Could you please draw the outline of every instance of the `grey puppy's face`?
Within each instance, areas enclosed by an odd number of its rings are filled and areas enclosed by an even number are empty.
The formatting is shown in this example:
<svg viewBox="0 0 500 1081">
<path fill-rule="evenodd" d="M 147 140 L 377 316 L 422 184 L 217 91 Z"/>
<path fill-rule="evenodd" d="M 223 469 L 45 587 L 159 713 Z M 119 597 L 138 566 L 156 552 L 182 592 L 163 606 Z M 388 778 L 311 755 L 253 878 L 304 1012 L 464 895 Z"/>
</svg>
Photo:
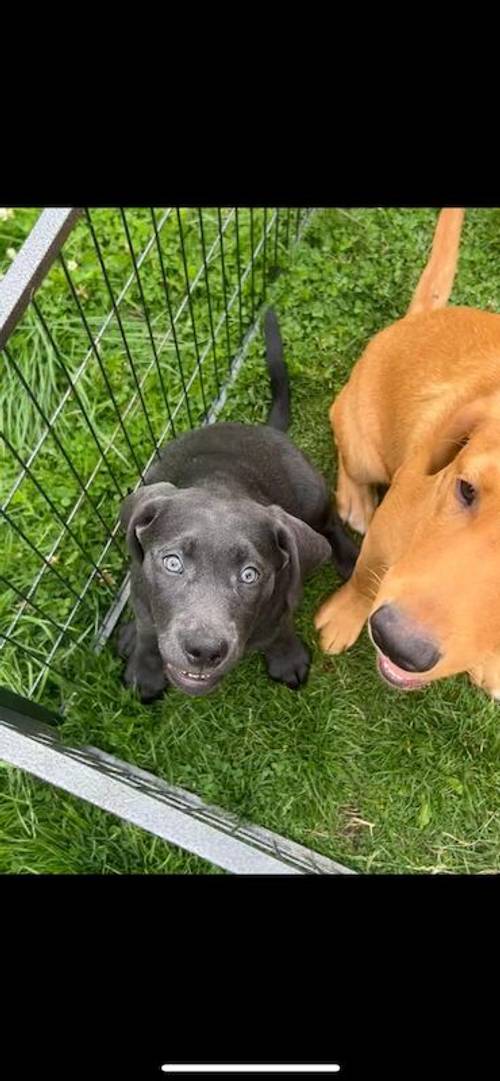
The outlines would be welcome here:
<svg viewBox="0 0 500 1081">
<path fill-rule="evenodd" d="M 248 499 L 229 499 L 197 489 L 177 489 L 166 482 L 143 487 L 125 500 L 121 516 L 132 558 L 141 564 L 141 599 L 147 604 L 157 633 L 159 650 L 169 681 L 191 695 L 208 694 L 240 659 L 255 629 L 264 621 L 278 620 L 287 606 L 292 609 L 298 601 L 302 578 L 331 555 L 329 543 L 305 524 L 277 507 L 262 507 Z"/>
</svg>

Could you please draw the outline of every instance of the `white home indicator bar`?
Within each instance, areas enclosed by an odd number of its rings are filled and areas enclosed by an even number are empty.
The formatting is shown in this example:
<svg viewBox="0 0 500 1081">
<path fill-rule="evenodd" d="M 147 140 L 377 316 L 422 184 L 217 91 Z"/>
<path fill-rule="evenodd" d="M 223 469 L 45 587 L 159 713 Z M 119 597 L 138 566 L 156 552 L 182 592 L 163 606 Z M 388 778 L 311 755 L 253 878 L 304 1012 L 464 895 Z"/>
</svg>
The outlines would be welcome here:
<svg viewBox="0 0 500 1081">
<path fill-rule="evenodd" d="M 222 1074 L 226 1073 L 253 1074 L 327 1074 L 340 1072 L 340 1065 L 335 1063 L 329 1064 L 231 1064 L 224 1064 L 164 1064 L 161 1068 L 163 1072 L 175 1074 Z"/>
</svg>

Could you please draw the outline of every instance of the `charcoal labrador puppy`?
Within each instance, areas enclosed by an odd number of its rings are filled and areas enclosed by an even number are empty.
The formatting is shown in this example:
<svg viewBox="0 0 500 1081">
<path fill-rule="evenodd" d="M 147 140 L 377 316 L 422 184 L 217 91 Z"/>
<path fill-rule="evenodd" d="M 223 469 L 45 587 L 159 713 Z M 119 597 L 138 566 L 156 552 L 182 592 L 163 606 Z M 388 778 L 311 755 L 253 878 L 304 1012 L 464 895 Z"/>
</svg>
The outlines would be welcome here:
<svg viewBox="0 0 500 1081">
<path fill-rule="evenodd" d="M 309 652 L 294 632 L 293 617 L 306 575 L 332 557 L 343 578 L 350 577 L 358 552 L 332 507 L 325 480 L 285 435 L 290 413 L 289 384 L 275 312 L 267 311 L 265 319 L 266 353 L 272 391 L 272 405 L 267 425 L 255 426 L 238 423 L 219 423 L 191 431 L 168 443 L 146 475 L 145 485 L 125 499 L 120 515 L 131 557 L 131 601 L 136 619 L 121 630 L 118 650 L 127 661 L 124 683 L 136 689 L 143 703 L 159 697 L 170 683 L 190 695 L 207 695 L 248 650 L 263 651 L 270 677 L 296 690 L 306 679 L 310 662 Z"/>
</svg>

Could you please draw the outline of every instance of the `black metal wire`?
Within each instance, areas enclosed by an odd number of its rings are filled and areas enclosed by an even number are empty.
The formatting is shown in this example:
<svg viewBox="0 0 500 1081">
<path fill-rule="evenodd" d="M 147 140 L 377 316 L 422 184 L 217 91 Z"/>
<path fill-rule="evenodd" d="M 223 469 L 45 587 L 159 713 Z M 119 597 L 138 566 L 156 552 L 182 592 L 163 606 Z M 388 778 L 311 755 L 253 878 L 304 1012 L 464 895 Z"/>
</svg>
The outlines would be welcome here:
<svg viewBox="0 0 500 1081">
<path fill-rule="evenodd" d="M 289 240 L 290 218 L 290 212 L 291 214 L 290 208 L 287 208 L 286 224 L 285 229 L 285 246 L 288 250 L 289 244 Z"/>
<path fill-rule="evenodd" d="M 280 208 L 276 208 L 275 231 L 275 237 L 274 258 L 275 266 L 278 267 L 278 253 L 279 231 Z"/>
<path fill-rule="evenodd" d="M 98 517 L 108 536 L 112 536 L 111 530 L 102 516 L 97 506 L 91 497 L 80 474 L 66 450 L 49 419 L 35 397 L 21 370 L 6 347 L 4 352 L 9 362 L 12 366 L 30 399 L 47 427 L 49 433 L 54 440 L 76 480 L 79 487 Z M 45 329 L 44 321 L 34 299 L 32 303 Z M 63 361 L 62 366 L 72 386 L 71 379 Z M 27 466 L 23 462 L 23 469 L 27 470 Z"/>
<path fill-rule="evenodd" d="M 227 295 L 226 274 L 224 250 L 223 231 L 221 208 L 217 208 L 220 243 L 221 267 L 224 302 L 226 342 L 227 352 L 227 361 L 228 371 L 231 371 L 232 353 L 230 339 L 228 300 Z"/>
<path fill-rule="evenodd" d="M 124 329 L 119 311 L 106 267 L 88 208 L 85 208 L 85 214 L 93 242 L 115 316 L 133 377 L 151 439 L 156 453 L 158 452 L 158 444 L 144 399 L 133 359 Z"/>
<path fill-rule="evenodd" d="M 263 299 L 265 302 L 267 289 L 267 208 L 263 208 L 263 223 L 264 221 L 263 230 Z"/>
<path fill-rule="evenodd" d="M 89 325 L 62 252 L 60 252 L 59 259 L 86 332 L 93 352 L 98 364 L 110 399 L 113 405 L 120 426 L 138 472 L 143 480 L 141 467 L 128 433 L 125 427 L 122 416 L 97 345 Z M 121 499 L 124 494 L 113 475 L 114 482 Z M 111 468 L 103 452 L 101 452 L 110 473 Z"/>
<path fill-rule="evenodd" d="M 120 212 L 132 261 L 148 331 L 155 364 L 162 392 L 168 419 L 173 434 L 175 437 L 175 428 L 166 390 L 164 383 L 151 324 L 148 307 L 146 301 L 141 279 L 126 217 L 124 208 L 120 207 Z"/>
<path fill-rule="evenodd" d="M 24 532 L 18 524 L 4 508 L 0 506 L 0 513 L 5 519 L 11 527 L 31 549 L 48 569 L 53 573 L 62 584 L 65 589 L 72 593 L 79 603 L 85 601 L 67 580 L 62 576 L 54 565 L 43 554 Z M 94 612 L 90 605 L 86 605 L 92 613 L 92 617 L 94 617 Z M 27 603 L 31 603 L 30 599 Z"/>
<path fill-rule="evenodd" d="M 201 208 L 198 208 L 198 215 L 200 230 L 200 234 L 204 272 L 207 296 L 207 304 L 214 362 L 214 370 L 217 389 L 217 394 L 220 394 L 221 387 L 218 370 L 216 344 L 215 338 L 210 287 L 205 238 L 203 223 L 203 217 Z"/>
<path fill-rule="evenodd" d="M 297 240 L 299 234 L 300 224 L 301 218 L 302 208 L 298 207 L 296 213 L 295 236 L 295 240 Z"/>
<path fill-rule="evenodd" d="M 255 279 L 254 256 L 254 212 L 252 206 L 250 209 L 250 228 L 251 270 L 251 310 L 252 314 L 251 317 L 253 322 L 255 315 Z"/>
<path fill-rule="evenodd" d="M 193 423 L 182 362 L 171 302 L 170 293 L 164 262 L 161 244 L 154 208 L 150 208 L 163 283 L 169 319 L 177 360 L 183 391 L 184 398 L 190 427 L 193 428 Z"/>
<path fill-rule="evenodd" d="M 96 431 L 89 415 L 86 411 L 83 401 L 77 388 L 73 382 L 69 371 L 53 335 L 49 329 L 49 326 L 38 303 L 34 297 L 32 297 L 31 304 L 54 351 L 54 355 L 58 364 L 60 369 L 64 372 L 65 377 L 72 394 L 78 404 L 86 425 L 89 429 L 98 451 L 105 464 L 108 465 L 107 457 L 103 449 Z M 86 495 L 98 515 L 99 511 L 82 485 Z M 117 486 L 117 482 L 114 478 L 113 471 L 108 467 L 114 486 Z M 104 519 L 99 516 L 99 520 L 108 528 Z M 45 424 L 51 427 L 49 419 L 45 419 Z"/>
<path fill-rule="evenodd" d="M 235 229 L 236 251 L 237 268 L 238 278 L 238 299 L 239 315 L 240 337 L 240 341 L 243 339 L 243 324 L 242 301 L 241 267 L 240 250 L 239 226 L 238 211 L 237 206 L 235 209 Z"/>
<path fill-rule="evenodd" d="M 53 513 L 63 526 L 66 532 L 78 547 L 84 557 L 91 566 L 101 574 L 100 570 L 93 558 L 86 550 L 72 529 L 51 498 L 45 491 L 37 480 L 29 466 L 25 463 L 6 435 L 0 430 L 0 436 L 9 451 L 16 460 L 25 471 L 29 479 L 49 505 Z M 111 591 L 105 582 L 107 588 L 110 593 Z"/>
<path fill-rule="evenodd" d="M 14 646 L 35 659 L 38 664 L 55 672 L 58 678 L 66 682 L 75 682 L 69 677 L 63 673 L 50 662 L 38 656 L 34 650 L 17 639 L 12 637 L 9 633 L 0 631 L 0 637 Z"/>
<path fill-rule="evenodd" d="M 60 624 L 47 612 L 43 609 L 32 599 L 15 585 L 12 581 L 8 579 L 2 574 L 0 574 L 0 579 L 5 585 L 9 589 L 16 593 L 27 606 L 32 608 L 60 632 L 66 635 L 71 635 L 73 641 L 78 644 L 72 636 L 76 633 L 73 629 L 65 628 Z"/>
<path fill-rule="evenodd" d="M 66 620 L 65 628 L 61 630 L 59 637 L 53 645 L 50 654 L 50 659 L 54 656 L 61 642 L 63 636 L 69 629 L 80 605 L 82 599 L 84 599 L 87 591 L 95 577 L 95 571 L 92 571 L 85 584 L 79 599 L 76 604 L 74 604 Z M 99 575 L 101 576 L 103 572 L 99 571 Z"/>
<path fill-rule="evenodd" d="M 202 366 L 200 362 L 200 355 L 193 308 L 191 297 L 191 291 L 184 239 L 184 233 L 179 209 L 177 206 L 176 211 L 180 241 L 188 304 L 189 311 L 195 349 L 196 361 L 204 412 L 205 420 L 208 418 L 208 409 L 202 373 Z"/>
</svg>

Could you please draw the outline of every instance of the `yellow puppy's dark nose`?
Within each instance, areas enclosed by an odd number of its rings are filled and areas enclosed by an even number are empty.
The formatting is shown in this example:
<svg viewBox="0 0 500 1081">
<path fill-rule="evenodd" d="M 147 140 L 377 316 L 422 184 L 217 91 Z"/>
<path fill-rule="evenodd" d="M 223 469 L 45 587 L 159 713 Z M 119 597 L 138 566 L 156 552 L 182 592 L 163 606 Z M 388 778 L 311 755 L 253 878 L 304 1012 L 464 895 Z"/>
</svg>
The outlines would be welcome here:
<svg viewBox="0 0 500 1081">
<path fill-rule="evenodd" d="M 426 672 L 435 666 L 441 657 L 441 653 L 435 642 L 413 621 L 402 612 L 395 604 L 383 604 L 370 618 L 369 623 L 372 639 L 384 655 L 400 668 L 409 672 Z"/>
</svg>

